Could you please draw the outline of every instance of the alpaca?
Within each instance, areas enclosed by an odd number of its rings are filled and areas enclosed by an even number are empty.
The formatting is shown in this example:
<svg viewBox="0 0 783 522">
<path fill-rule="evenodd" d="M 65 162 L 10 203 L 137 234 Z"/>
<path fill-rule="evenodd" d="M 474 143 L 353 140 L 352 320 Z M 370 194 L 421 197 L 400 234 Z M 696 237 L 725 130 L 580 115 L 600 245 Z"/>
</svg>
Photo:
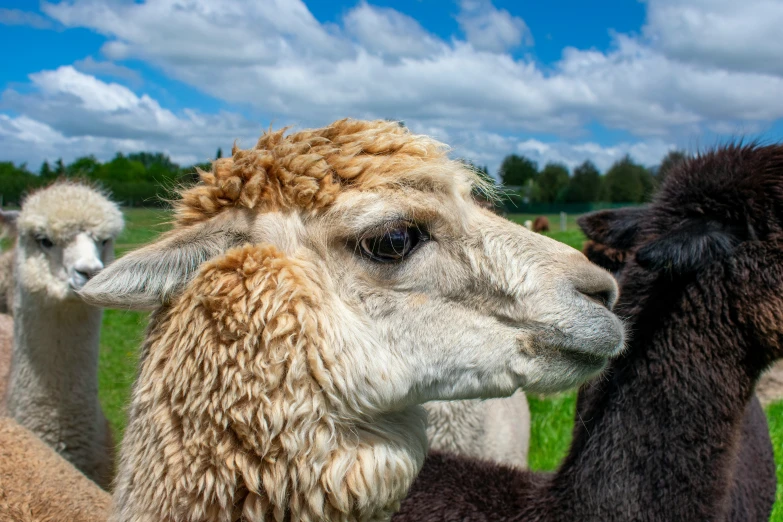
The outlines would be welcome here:
<svg viewBox="0 0 783 522">
<path fill-rule="evenodd" d="M 123 228 L 123 218 L 117 206 L 92 187 L 72 182 L 59 182 L 31 194 L 23 203 L 17 222 L 14 305 L 14 348 L 6 400 L 7 412 L 21 425 L 34 433 L 102 487 L 108 488 L 112 477 L 113 461 L 113 444 L 109 427 L 98 401 L 97 365 L 102 311 L 81 301 L 76 292 L 113 257 L 113 240 Z"/>
<path fill-rule="evenodd" d="M 739 445 L 760 432 L 753 427 L 765 423 L 762 412 L 750 402 L 756 382 L 765 368 L 783 356 L 783 324 L 779 322 L 783 291 L 783 146 L 749 146 L 726 146 L 691 159 L 674 168 L 651 205 L 632 214 L 609 210 L 603 214 L 601 243 L 632 252 L 620 274 L 621 294 L 615 310 L 630 321 L 631 339 L 628 349 L 610 364 L 608 373 L 581 389 L 571 451 L 555 475 L 527 473 L 446 455 L 429 457 L 395 520 L 424 522 L 447 520 L 545 521 L 550 520 L 768 520 L 775 493 L 774 465 L 768 439 Z M 732 484 L 732 473 L 749 476 L 755 466 L 757 475 L 769 478 L 754 484 Z"/>
<path fill-rule="evenodd" d="M 545 232 L 550 232 L 550 226 L 548 218 L 544 216 L 539 216 L 533 221 L 532 228 L 533 232 L 538 232 L 536 233 Z"/>
<path fill-rule="evenodd" d="M 733 509 L 738 515 L 747 512 L 743 505 L 758 491 L 775 491 L 775 475 L 768 472 L 775 466 L 772 451 L 765 450 L 758 453 L 759 449 L 771 448 L 769 429 L 762 406 L 769 401 L 774 382 L 775 370 L 783 361 L 779 361 L 773 367 L 762 375 L 756 388 L 756 396 L 752 398 L 745 411 L 742 434 L 739 440 L 739 456 L 732 474 L 732 499 Z M 607 223 L 618 219 L 632 223 L 640 219 L 637 208 L 631 207 L 625 209 L 607 212 L 600 211 L 580 217 L 577 222 L 589 239 L 584 245 L 583 252 L 588 259 L 619 276 L 627 261 L 633 257 L 630 244 L 619 240 L 620 248 L 611 248 L 601 241 L 608 236 Z M 761 505 L 755 512 L 765 512 L 764 496 L 759 498 Z M 576 417 L 581 419 L 584 412 L 577 409 Z M 581 400 L 578 406 L 583 406 L 587 401 Z M 609 238 L 617 244 L 618 238 Z M 741 515 L 732 519 L 744 519 Z M 769 393 L 764 387 L 770 388 Z"/>
<path fill-rule="evenodd" d="M 110 512 L 111 497 L 32 433 L 8 417 L 0 417 L 0 520 L 11 522 L 94 522 L 107 520 Z"/>
<path fill-rule="evenodd" d="M 5 415 L 5 399 L 10 371 L 13 347 L 13 321 L 9 314 L 12 306 L 11 298 L 12 294 L 11 290 L 13 283 L 13 250 L 0 253 L 0 416 Z M 16 219 L 19 211 L 4 211 L 0 208 L 0 240 L 8 233 L 13 237 L 16 233 Z"/>
<path fill-rule="evenodd" d="M 12 308 L 13 268 L 13 250 L 4 252 L 0 252 L 0 314 L 9 314 Z M 5 211 L 0 208 L 0 239 L 7 236 L 14 238 L 16 234 L 16 219 L 18 216 L 18 211 Z"/>
<path fill-rule="evenodd" d="M 606 212 L 600 211 L 580 217 L 579 224 L 588 236 L 588 240 L 584 243 L 582 253 L 591 261 L 617 275 L 624 266 L 630 254 L 629 245 L 623 244 L 621 248 L 612 248 L 595 239 L 606 234 L 604 222 L 608 220 Z M 766 406 L 772 402 L 783 399 L 783 361 L 778 361 L 761 376 L 756 388 L 756 394 L 762 406 Z M 612 219 L 616 219 L 635 214 L 637 207 L 629 207 L 622 210 L 614 211 Z"/>
<path fill-rule="evenodd" d="M 448 452 L 464 456 L 487 460 L 521 469 L 527 468 L 528 454 L 530 438 L 530 413 L 528 403 L 524 392 L 519 390 L 510 397 L 483 400 L 439 401 L 423 404 L 428 416 L 427 435 L 430 451 Z"/>
<path fill-rule="evenodd" d="M 13 321 L 12 317 L 6 314 L 0 314 L 0 416 L 5 415 L 5 399 L 9 377 L 12 357 L 13 337 Z"/>
<path fill-rule="evenodd" d="M 783 361 L 779 361 L 766 372 L 762 376 L 756 389 L 756 393 L 760 400 L 762 405 L 767 405 L 775 401 L 783 400 Z"/>
<path fill-rule="evenodd" d="M 524 227 L 528 229 L 528 230 L 532 230 L 533 223 L 532 220 L 525 220 L 524 223 Z"/>
<path fill-rule="evenodd" d="M 114 262 L 85 285 L 80 294 L 93 304 L 154 310 L 143 347 L 114 492 L 112 521 L 283 520 L 311 521 L 388 520 L 408 490 L 426 455 L 424 401 L 508 396 L 519 388 L 551 392 L 568 388 L 600 372 L 625 343 L 622 322 L 609 310 L 616 298 L 615 280 L 572 248 L 529 231 L 475 205 L 470 191 L 481 180 L 461 163 L 447 159 L 445 146 L 391 122 L 342 120 L 323 128 L 285 135 L 283 131 L 265 133 L 251 150 L 232 150 L 232 157 L 217 160 L 198 186 L 185 190 L 177 205 L 175 228 L 157 241 Z"/>
</svg>

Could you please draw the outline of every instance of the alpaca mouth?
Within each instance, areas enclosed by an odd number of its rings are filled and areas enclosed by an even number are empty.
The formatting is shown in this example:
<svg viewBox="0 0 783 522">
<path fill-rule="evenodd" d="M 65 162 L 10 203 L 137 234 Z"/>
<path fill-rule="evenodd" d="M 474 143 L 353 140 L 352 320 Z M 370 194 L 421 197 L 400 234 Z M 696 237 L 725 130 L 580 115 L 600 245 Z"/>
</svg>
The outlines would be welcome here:
<svg viewBox="0 0 783 522">
<path fill-rule="evenodd" d="M 576 365 L 583 367 L 589 371 L 599 371 L 605 367 L 608 363 L 610 358 L 605 356 L 601 356 L 596 354 L 579 350 L 565 349 L 560 349 L 559 351 L 563 357 L 571 361 Z"/>
</svg>

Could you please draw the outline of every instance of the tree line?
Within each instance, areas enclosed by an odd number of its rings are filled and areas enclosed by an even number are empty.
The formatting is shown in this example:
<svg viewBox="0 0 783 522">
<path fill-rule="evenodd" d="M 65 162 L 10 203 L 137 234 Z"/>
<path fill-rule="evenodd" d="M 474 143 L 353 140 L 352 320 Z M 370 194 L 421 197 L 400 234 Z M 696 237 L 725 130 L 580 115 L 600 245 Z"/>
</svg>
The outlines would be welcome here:
<svg viewBox="0 0 783 522">
<path fill-rule="evenodd" d="M 126 206 L 163 206 L 170 199 L 175 188 L 195 182 L 198 178 L 196 168 L 207 170 L 211 167 L 209 162 L 181 168 L 164 153 L 138 152 L 129 154 L 117 153 L 111 161 L 101 162 L 93 156 L 81 157 L 66 165 L 61 158 L 53 163 L 44 160 L 37 173 L 29 170 L 26 164 L 17 166 L 10 162 L 0 162 L 0 194 L 3 204 L 19 204 L 27 192 L 61 178 L 83 179 L 108 189 L 115 200 Z M 648 201 L 671 167 L 687 156 L 681 151 L 671 151 L 657 167 L 650 169 L 634 162 L 630 156 L 626 156 L 611 166 L 604 174 L 592 162 L 586 161 L 570 172 L 566 164 L 548 163 L 540 169 L 535 161 L 524 156 L 512 154 L 504 159 L 499 169 L 498 176 L 507 194 L 515 194 L 530 203 L 590 203 L 594 202 L 635 203 Z M 495 183 L 486 166 L 476 166 L 468 162 L 485 177 Z M 222 151 L 218 148 L 216 158 L 222 157 Z"/>
<path fill-rule="evenodd" d="M 570 172 L 566 165 L 559 163 L 547 163 L 540 171 L 536 162 L 524 156 L 513 154 L 505 157 L 499 169 L 499 178 L 507 191 L 516 192 L 525 200 L 532 203 L 592 203 L 597 202 L 620 203 L 640 203 L 649 201 L 654 192 L 674 165 L 686 158 L 684 151 L 674 150 L 669 152 L 660 165 L 649 169 L 637 163 L 628 155 L 615 162 L 604 174 L 588 159 Z"/>
<path fill-rule="evenodd" d="M 10 162 L 0 162 L 0 194 L 3 204 L 19 204 L 27 192 L 61 178 L 86 180 L 106 189 L 110 192 L 114 200 L 126 206 L 164 206 L 172 196 L 175 188 L 198 181 L 197 168 L 209 170 L 210 162 L 183 167 L 175 163 L 165 153 L 139 152 L 129 154 L 117 153 L 113 159 L 107 162 L 101 162 L 93 156 L 81 157 L 66 165 L 61 158 L 53 163 L 44 161 L 37 173 L 31 172 L 25 164 L 17 166 Z M 215 157 L 222 157 L 222 152 L 219 148 Z"/>
</svg>

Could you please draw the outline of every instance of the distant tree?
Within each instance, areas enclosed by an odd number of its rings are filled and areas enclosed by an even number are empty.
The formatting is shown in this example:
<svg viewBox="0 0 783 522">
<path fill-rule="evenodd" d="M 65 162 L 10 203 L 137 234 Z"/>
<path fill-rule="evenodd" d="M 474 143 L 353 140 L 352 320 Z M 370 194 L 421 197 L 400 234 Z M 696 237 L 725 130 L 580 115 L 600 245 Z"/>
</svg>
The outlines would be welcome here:
<svg viewBox="0 0 783 522">
<path fill-rule="evenodd" d="M 535 181 L 538 186 L 538 201 L 549 203 L 555 202 L 569 183 L 569 172 L 567 166 L 557 163 L 548 163 L 540 173 Z"/>
<path fill-rule="evenodd" d="M 220 159 L 223 157 L 222 148 L 218 147 L 216 154 L 216 159 Z"/>
<path fill-rule="evenodd" d="M 529 180 L 534 180 L 538 174 L 538 166 L 536 162 L 528 158 L 514 154 L 505 157 L 499 169 L 499 176 L 503 184 L 507 186 L 523 186 L 527 185 Z"/>
<path fill-rule="evenodd" d="M 66 172 L 69 177 L 85 177 L 94 179 L 98 177 L 98 172 L 101 168 L 101 164 L 94 156 L 90 155 L 91 156 L 80 157 L 66 167 Z"/>
<path fill-rule="evenodd" d="M 58 159 L 55 163 L 54 173 L 56 177 L 65 176 L 67 173 L 67 171 L 62 159 L 63 158 L 58 158 Z"/>
<path fill-rule="evenodd" d="M 28 171 L 25 164 L 17 166 L 10 162 L 0 162 L 0 194 L 2 198 L 3 205 L 14 204 L 20 204 L 25 193 L 41 185 L 41 178 Z"/>
<path fill-rule="evenodd" d="M 583 203 L 599 201 L 600 196 L 602 179 L 600 173 L 596 167 L 591 161 L 587 160 L 575 169 L 566 189 L 563 200 L 568 203 Z"/>
<path fill-rule="evenodd" d="M 652 177 L 648 170 L 644 167 L 634 162 L 628 154 L 624 158 L 616 162 L 607 172 L 605 180 L 606 194 L 610 202 L 643 202 L 649 200 L 654 186 Z"/>
<path fill-rule="evenodd" d="M 656 177 L 657 186 L 660 186 L 666 178 L 670 171 L 676 166 L 688 158 L 688 154 L 684 151 L 680 150 L 670 150 L 663 159 L 657 170 Z"/>
<path fill-rule="evenodd" d="M 179 169 L 179 165 L 171 161 L 169 156 L 160 152 L 137 152 L 128 154 L 127 159 L 131 161 L 139 162 L 144 166 L 146 170 L 153 170 L 156 172 L 165 172 L 176 173 Z"/>
<path fill-rule="evenodd" d="M 45 160 L 42 164 L 39 172 L 39 176 L 43 179 L 49 179 L 54 177 L 54 173 L 51 168 L 49 162 Z"/>
</svg>

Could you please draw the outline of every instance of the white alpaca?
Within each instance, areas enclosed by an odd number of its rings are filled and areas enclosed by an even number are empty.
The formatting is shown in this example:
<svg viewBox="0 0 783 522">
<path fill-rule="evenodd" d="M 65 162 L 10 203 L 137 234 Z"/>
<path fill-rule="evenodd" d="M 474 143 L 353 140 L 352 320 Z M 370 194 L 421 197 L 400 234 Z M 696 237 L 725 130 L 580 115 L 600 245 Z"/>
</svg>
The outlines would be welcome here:
<svg viewBox="0 0 783 522">
<path fill-rule="evenodd" d="M 0 416 L 5 415 L 5 399 L 10 371 L 13 347 L 13 320 L 9 314 L 12 308 L 13 270 L 13 262 L 14 254 L 13 250 L 0 252 Z M 16 237 L 16 220 L 19 211 L 4 211 L 0 208 L 0 239 L 7 236 Z"/>
<path fill-rule="evenodd" d="M 85 185 L 69 182 L 60 182 L 31 194 L 24 202 L 17 221 L 18 233 L 15 258 L 14 325 L 14 344 L 10 379 L 7 392 L 7 413 L 103 487 L 110 485 L 113 465 L 113 445 L 109 428 L 98 401 L 97 366 L 102 310 L 83 302 L 75 293 L 113 257 L 113 240 L 123 228 L 123 218 L 117 206 L 96 190 Z"/>
<path fill-rule="evenodd" d="M 430 450 L 447 452 L 508 465 L 520 469 L 527 468 L 530 434 L 530 412 L 525 393 L 519 390 L 510 397 L 481 400 L 445 401 L 430 402 L 423 405 L 428 415 L 427 434 Z"/>
<path fill-rule="evenodd" d="M 0 313 L 5 314 L 10 313 L 12 304 L 11 300 L 12 296 L 13 282 L 13 250 L 0 252 Z M 15 238 L 16 232 L 16 220 L 18 216 L 18 211 L 4 211 L 0 208 L 0 239 L 7 237 L 11 239 Z"/>
<path fill-rule="evenodd" d="M 182 193 L 175 229 L 155 243 L 121 258 L 88 282 L 81 293 L 88 302 L 111 306 L 155 309 L 141 354 L 139 376 L 134 389 L 115 488 L 113 521 L 231 521 L 236 520 L 387 521 L 409 489 L 424 460 L 427 448 L 423 402 L 508 396 L 517 390 L 554 391 L 574 386 L 600 371 L 623 346 L 622 322 L 609 311 L 618 290 L 612 277 L 572 248 L 518 226 L 477 206 L 471 196 L 476 174 L 447 158 L 443 146 L 392 123 L 343 120 L 324 128 L 291 134 L 268 132 L 252 150 L 234 150 L 231 158 L 219 159 L 200 184 Z"/>
</svg>

